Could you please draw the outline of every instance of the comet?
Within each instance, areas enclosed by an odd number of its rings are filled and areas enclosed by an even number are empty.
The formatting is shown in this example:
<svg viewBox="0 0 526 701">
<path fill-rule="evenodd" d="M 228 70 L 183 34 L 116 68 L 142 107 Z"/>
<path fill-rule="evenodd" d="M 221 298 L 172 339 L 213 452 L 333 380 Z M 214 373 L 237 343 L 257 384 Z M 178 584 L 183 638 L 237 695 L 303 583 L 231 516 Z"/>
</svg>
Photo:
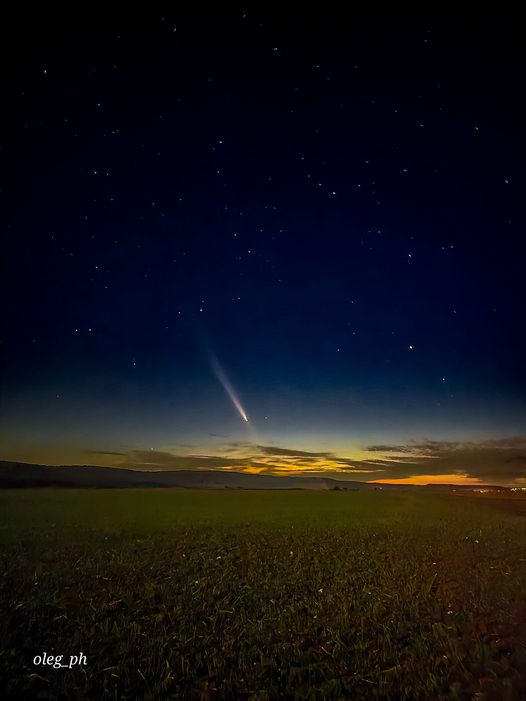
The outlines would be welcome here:
<svg viewBox="0 0 526 701">
<path fill-rule="evenodd" d="M 238 412 L 243 420 L 248 423 L 249 420 L 234 389 L 225 372 L 214 355 L 210 356 L 212 368 L 216 377 L 223 387 Z"/>
</svg>

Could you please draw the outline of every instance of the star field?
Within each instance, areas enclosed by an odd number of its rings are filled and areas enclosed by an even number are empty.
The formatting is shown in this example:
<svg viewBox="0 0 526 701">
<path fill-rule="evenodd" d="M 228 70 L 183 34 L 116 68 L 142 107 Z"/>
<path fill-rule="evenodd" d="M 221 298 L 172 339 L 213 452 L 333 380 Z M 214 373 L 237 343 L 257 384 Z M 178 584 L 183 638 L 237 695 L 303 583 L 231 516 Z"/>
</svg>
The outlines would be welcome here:
<svg viewBox="0 0 526 701">
<path fill-rule="evenodd" d="M 371 442 L 486 441 L 520 436 L 525 426 L 524 235 L 524 54 L 514 22 L 481 16 L 452 24 L 445 16 L 355 14 L 350 17 L 289 16 L 255 7 L 198 13 L 173 11 L 74 18 L 63 14 L 16 16 L 4 31 L 4 103 L 1 145 L 3 235 L 0 418 L 4 458 L 87 462 L 86 451 L 169 451 L 191 455 L 224 453 L 226 439 L 350 456 Z M 216 353 L 251 419 L 249 435 L 210 368 L 208 353 Z"/>
</svg>

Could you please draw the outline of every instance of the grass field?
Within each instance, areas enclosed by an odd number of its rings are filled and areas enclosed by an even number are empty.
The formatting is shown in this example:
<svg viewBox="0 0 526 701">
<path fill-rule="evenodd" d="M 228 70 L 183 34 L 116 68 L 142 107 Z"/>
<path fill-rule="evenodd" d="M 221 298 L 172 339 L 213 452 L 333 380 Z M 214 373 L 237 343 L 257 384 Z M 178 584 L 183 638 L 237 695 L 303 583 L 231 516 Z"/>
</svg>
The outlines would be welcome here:
<svg viewBox="0 0 526 701">
<path fill-rule="evenodd" d="M 6 490 L 0 492 L 0 669 L 1 699 L 285 699 L 526 699 L 526 499 L 403 492 L 292 492 L 151 490 Z M 44 653 L 68 656 L 84 652 L 88 664 L 67 669 L 33 665 L 33 658 Z"/>
</svg>

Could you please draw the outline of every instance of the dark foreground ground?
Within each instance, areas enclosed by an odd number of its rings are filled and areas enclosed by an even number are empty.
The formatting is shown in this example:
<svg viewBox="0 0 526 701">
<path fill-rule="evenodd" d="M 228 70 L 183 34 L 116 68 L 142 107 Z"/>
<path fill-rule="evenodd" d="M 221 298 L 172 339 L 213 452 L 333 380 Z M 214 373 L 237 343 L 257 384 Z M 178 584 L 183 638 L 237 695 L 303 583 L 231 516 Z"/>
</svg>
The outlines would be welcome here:
<svg viewBox="0 0 526 701">
<path fill-rule="evenodd" d="M 159 490 L 85 491 L 54 490 L 0 491 L 0 698 L 7 699 L 298 699 L 526 699 L 526 498 L 372 492 L 276 492 Z M 71 655 L 85 654 L 87 664 L 57 669 L 32 662 L 45 652 L 69 663 Z"/>
</svg>

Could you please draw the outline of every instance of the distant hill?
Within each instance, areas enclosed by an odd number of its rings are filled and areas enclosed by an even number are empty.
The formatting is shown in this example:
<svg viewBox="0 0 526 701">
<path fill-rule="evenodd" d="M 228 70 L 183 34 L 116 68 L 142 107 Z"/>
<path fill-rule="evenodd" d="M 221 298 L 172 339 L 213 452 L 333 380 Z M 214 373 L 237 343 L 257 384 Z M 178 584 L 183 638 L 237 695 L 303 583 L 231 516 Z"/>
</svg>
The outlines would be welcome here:
<svg viewBox="0 0 526 701">
<path fill-rule="evenodd" d="M 379 484 L 355 481 L 338 480 L 331 478 L 296 476 L 278 476 L 221 471 L 198 471 L 182 470 L 160 471 L 143 471 L 121 468 L 71 465 L 61 466 L 48 466 L 7 461 L 0 461 L 0 488 L 23 488 L 46 487 L 87 488 L 172 487 L 200 489 L 287 489 L 330 490 L 369 490 L 379 489 L 398 490 L 417 489 L 413 486 L 404 484 Z M 472 490 L 481 488 L 500 490 L 507 489 L 500 487 L 465 486 L 442 484 L 440 485 L 428 485 L 424 488 L 437 490 L 452 489 Z"/>
<path fill-rule="evenodd" d="M 482 490 L 489 491 L 501 491 L 503 492 L 510 491 L 510 488 L 502 485 L 489 485 L 485 484 L 473 485 L 472 484 L 464 485 L 445 483 L 426 484 L 426 488 L 439 491 L 442 490 L 465 491 L 478 491 Z"/>
<path fill-rule="evenodd" d="M 182 470 L 160 471 L 142 471 L 120 468 L 72 465 L 64 466 L 47 466 L 7 461 L 0 461 L 0 487 L 23 488 L 35 487 L 106 488 L 147 487 L 169 487 L 215 489 L 235 488 L 252 489 L 309 489 L 313 490 L 348 489 L 374 489 L 374 485 L 361 482 L 335 480 L 330 478 L 262 475 L 225 471 L 198 471 Z"/>
</svg>

